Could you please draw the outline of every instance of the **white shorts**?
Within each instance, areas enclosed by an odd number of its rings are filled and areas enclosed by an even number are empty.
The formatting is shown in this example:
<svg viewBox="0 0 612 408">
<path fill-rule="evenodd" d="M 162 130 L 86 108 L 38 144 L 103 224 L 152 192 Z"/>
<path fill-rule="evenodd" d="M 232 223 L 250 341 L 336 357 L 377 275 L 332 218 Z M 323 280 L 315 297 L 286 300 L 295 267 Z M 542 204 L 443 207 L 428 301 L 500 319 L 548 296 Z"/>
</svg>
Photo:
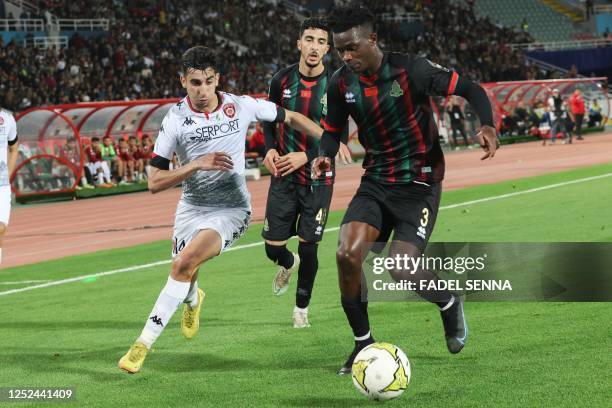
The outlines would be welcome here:
<svg viewBox="0 0 612 408">
<path fill-rule="evenodd" d="M 98 162 L 92 162 L 86 163 L 86 164 L 89 169 L 92 176 L 95 177 L 98 172 L 98 169 L 102 169 L 103 173 L 107 173 L 110 171 L 108 165 L 109 164 L 104 161 Z"/>
<path fill-rule="evenodd" d="M 190 205 L 180 201 L 177 207 L 174 227 L 172 256 L 174 257 L 184 249 L 200 230 L 209 229 L 215 230 L 220 235 L 222 247 L 220 253 L 226 250 L 247 231 L 252 212 L 248 209 L 230 208 L 207 208 Z"/>
<path fill-rule="evenodd" d="M 12 200 L 11 191 L 11 185 L 5 185 L 0 187 L 0 222 L 8 226 L 10 216 L 11 204 L 11 198 Z"/>
</svg>

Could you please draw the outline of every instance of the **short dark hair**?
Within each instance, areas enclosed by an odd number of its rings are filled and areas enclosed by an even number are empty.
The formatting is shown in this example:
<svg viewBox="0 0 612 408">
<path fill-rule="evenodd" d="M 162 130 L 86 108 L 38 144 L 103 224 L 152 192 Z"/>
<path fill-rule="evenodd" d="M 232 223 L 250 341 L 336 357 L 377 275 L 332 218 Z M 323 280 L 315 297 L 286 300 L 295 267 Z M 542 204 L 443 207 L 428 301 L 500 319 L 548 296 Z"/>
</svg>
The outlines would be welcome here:
<svg viewBox="0 0 612 408">
<path fill-rule="evenodd" d="M 323 18 L 319 17 L 313 17 L 311 18 L 307 18 L 303 20 L 300 27 L 300 31 L 299 36 L 301 38 L 305 30 L 310 29 L 320 29 L 326 31 L 328 35 L 328 41 L 329 39 L 329 35 L 330 31 L 331 31 L 327 20 Z"/>
<path fill-rule="evenodd" d="M 346 31 L 354 27 L 363 26 L 361 25 L 367 26 L 373 30 L 375 29 L 375 16 L 368 8 L 358 3 L 353 3 L 343 6 L 338 6 L 333 8 L 328 18 L 330 28 L 334 33 L 338 33 Z"/>
<path fill-rule="evenodd" d="M 96 136 L 95 136 L 91 138 L 91 142 L 98 142 L 100 139 Z"/>
<path fill-rule="evenodd" d="M 218 73 L 218 68 L 219 62 L 217 53 L 213 50 L 204 46 L 194 46 L 183 53 L 181 61 L 183 75 L 186 75 L 189 69 L 200 70 L 204 70 L 208 68 L 211 68 Z"/>
</svg>

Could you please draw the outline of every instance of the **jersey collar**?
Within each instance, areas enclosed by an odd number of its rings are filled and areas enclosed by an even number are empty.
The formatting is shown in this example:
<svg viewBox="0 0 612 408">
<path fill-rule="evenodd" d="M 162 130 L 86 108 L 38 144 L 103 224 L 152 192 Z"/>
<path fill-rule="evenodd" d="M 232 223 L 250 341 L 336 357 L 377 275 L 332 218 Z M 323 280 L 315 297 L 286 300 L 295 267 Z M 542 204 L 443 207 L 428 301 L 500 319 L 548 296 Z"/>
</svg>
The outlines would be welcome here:
<svg viewBox="0 0 612 408">
<path fill-rule="evenodd" d="M 204 114 L 206 117 L 206 119 L 209 119 L 209 115 L 218 111 L 221 109 L 223 102 L 223 95 L 219 92 L 217 91 L 215 92 L 218 98 L 218 104 L 216 108 L 212 112 L 200 111 L 195 108 L 191 103 L 190 99 L 188 95 L 185 98 L 189 107 L 191 111 L 197 114 Z"/>
</svg>

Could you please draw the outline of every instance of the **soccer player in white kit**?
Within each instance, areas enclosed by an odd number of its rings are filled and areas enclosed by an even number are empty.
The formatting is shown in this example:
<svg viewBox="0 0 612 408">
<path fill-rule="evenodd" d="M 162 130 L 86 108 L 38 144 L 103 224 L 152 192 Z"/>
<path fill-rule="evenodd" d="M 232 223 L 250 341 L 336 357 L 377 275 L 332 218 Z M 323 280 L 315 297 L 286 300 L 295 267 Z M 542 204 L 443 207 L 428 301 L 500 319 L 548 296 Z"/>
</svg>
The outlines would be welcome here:
<svg viewBox="0 0 612 408">
<path fill-rule="evenodd" d="M 321 129 L 304 115 L 284 109 L 271 102 L 217 91 L 219 77 L 217 57 L 214 51 L 202 46 L 196 46 L 183 53 L 181 82 L 188 95 L 169 110 L 162 122 L 150 164 L 152 168 L 148 180 L 149 190 L 154 193 L 168 189 L 182 182 L 182 195 L 177 207 L 173 237 L 173 259 L 171 273 L 152 310 L 141 334 L 131 348 L 119 361 L 119 367 L 130 373 L 138 373 L 149 350 L 181 303 L 185 303 L 180 330 L 186 338 L 193 338 L 199 327 L 199 314 L 204 295 L 197 282 L 198 269 L 203 263 L 224 251 L 246 231 L 251 215 L 250 198 L 244 175 L 245 163 L 245 137 L 250 123 L 254 121 L 282 122 L 313 137 L 320 137 Z M 169 170 L 169 163 L 176 152 L 181 165 L 178 169 Z"/>
<path fill-rule="evenodd" d="M 0 110 L 0 264 L 2 260 L 2 241 L 10 218 L 11 202 L 11 196 L 10 175 L 14 169 L 18 156 L 18 140 L 16 122 L 13 116 L 10 112 L 4 110 Z"/>
</svg>

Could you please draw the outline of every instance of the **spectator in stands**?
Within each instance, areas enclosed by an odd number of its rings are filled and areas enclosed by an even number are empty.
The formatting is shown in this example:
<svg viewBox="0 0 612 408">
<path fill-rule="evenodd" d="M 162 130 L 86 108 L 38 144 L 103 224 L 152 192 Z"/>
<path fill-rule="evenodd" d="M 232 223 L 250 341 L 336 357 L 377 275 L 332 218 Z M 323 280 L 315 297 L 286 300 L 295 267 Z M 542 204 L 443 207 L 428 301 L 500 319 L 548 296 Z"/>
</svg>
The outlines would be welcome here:
<svg viewBox="0 0 612 408">
<path fill-rule="evenodd" d="M 289 65 L 294 57 L 294 33 L 291 27 L 300 26 L 295 16 L 281 6 L 273 7 L 263 1 L 188 2 L 179 4 L 176 0 L 123 2 L 117 1 L 53 0 L 40 5 L 58 18 L 108 18 L 111 22 L 108 37 L 73 37 L 68 48 L 43 50 L 19 47 L 14 41 L 1 47 L 0 54 L 0 83 L 5 84 L 5 89 L 0 89 L 0 103 L 9 109 L 18 110 L 27 107 L 71 102 L 175 97 L 182 96 L 182 91 L 174 80 L 178 68 L 174 63 L 186 48 L 195 43 L 217 43 L 223 62 L 221 88 L 230 92 L 251 93 L 266 93 L 271 76 L 281 66 Z M 388 13 L 396 17 L 420 7 L 425 32 L 415 37 L 408 37 L 401 22 L 379 20 L 381 41 L 388 48 L 425 55 L 443 65 L 452 66 L 461 74 L 483 81 L 516 80 L 543 76 L 538 69 L 526 67 L 523 52 L 511 50 L 506 44 L 532 41 L 528 34 L 495 25 L 487 18 L 476 16 L 473 7 L 445 0 L 424 1 L 366 0 L 367 4 L 379 14 Z M 237 51 L 226 42 L 217 40 L 215 34 L 243 45 Z"/>
<path fill-rule="evenodd" d="M 101 146 L 99 142 L 99 138 L 94 136 L 91 140 L 91 144 L 85 148 L 86 159 L 86 163 L 92 175 L 94 175 L 97 179 L 96 187 L 112 187 L 110 169 L 107 162 L 102 159 L 102 155 Z"/>
<path fill-rule="evenodd" d="M 594 14 L 594 4 L 593 0 L 586 0 L 585 3 L 586 19 L 589 20 L 591 15 Z"/>
<path fill-rule="evenodd" d="M 582 140 L 582 124 L 585 112 L 585 102 L 582 96 L 580 89 L 576 89 L 571 97 L 569 101 L 570 109 L 570 114 L 573 124 L 574 130 L 577 136 L 577 140 Z"/>
</svg>

